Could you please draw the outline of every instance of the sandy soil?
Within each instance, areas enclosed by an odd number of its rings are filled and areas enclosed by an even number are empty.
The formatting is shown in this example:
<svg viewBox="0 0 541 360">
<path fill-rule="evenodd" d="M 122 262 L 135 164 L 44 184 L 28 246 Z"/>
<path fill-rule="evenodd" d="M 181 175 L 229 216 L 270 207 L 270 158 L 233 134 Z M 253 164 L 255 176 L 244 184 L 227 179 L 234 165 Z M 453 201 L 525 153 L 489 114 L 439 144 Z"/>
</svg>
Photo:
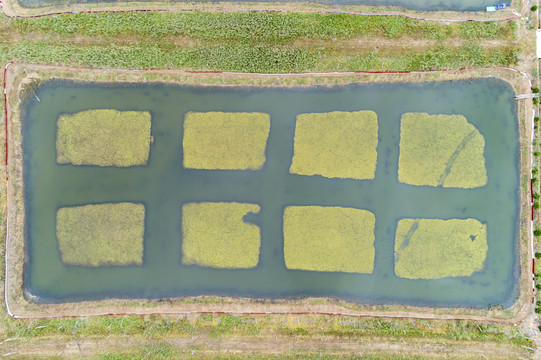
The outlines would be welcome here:
<svg viewBox="0 0 541 360">
<path fill-rule="evenodd" d="M 331 299 L 306 299 L 297 301 L 220 298 L 203 298 L 174 299 L 162 301 L 134 300 L 115 300 L 47 305 L 37 305 L 25 299 L 22 293 L 22 265 L 24 260 L 23 235 L 24 211 L 22 197 L 21 138 L 18 114 L 18 92 L 25 91 L 25 84 L 37 78 L 65 77 L 86 81 L 130 81 L 134 82 L 153 81 L 231 86 L 235 85 L 288 86 L 317 83 L 330 85 L 355 82 L 432 81 L 467 79 L 479 77 L 499 77 L 513 85 L 517 93 L 530 92 L 529 82 L 518 72 L 506 69 L 483 69 L 405 74 L 383 74 L 361 73 L 329 74 L 265 75 L 175 71 L 139 71 L 69 68 L 29 64 L 23 65 L 12 65 L 8 68 L 9 142 L 10 156 L 9 161 L 8 222 L 9 220 L 6 263 L 9 270 L 7 274 L 7 303 L 12 313 L 18 317 L 45 317 L 126 314 L 176 314 L 200 312 L 251 314 L 274 313 L 340 314 L 363 317 L 409 317 L 427 319 L 458 319 L 507 323 L 518 323 L 532 312 L 531 254 L 529 243 L 529 221 L 523 221 L 521 225 L 527 237 L 521 241 L 521 259 L 523 266 L 520 299 L 512 309 L 492 309 L 488 311 L 473 309 L 458 309 L 424 308 L 405 306 L 362 306 Z M 531 101 L 521 100 L 519 104 L 519 119 L 531 119 Z M 521 142 L 529 142 L 530 124 L 530 120 L 521 122 Z M 530 206 L 528 198 L 523 200 L 521 219 L 528 219 Z M 529 173 L 529 158 L 522 158 L 522 173 Z"/>
</svg>

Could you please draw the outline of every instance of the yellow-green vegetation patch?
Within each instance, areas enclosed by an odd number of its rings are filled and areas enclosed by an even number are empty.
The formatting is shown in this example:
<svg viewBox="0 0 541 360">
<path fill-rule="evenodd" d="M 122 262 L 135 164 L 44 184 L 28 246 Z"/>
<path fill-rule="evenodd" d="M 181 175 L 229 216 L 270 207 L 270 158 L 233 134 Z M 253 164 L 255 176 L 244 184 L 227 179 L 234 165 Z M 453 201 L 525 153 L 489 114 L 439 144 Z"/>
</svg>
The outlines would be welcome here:
<svg viewBox="0 0 541 360">
<path fill-rule="evenodd" d="M 57 137 L 56 141 L 57 159 L 58 164 L 91 165 L 125 167 L 140 165 L 144 165 L 148 162 L 151 137 L 151 116 L 149 112 L 143 111 L 119 111 L 112 109 L 99 109 L 84 111 L 70 115 L 60 115 L 57 124 Z"/>
<path fill-rule="evenodd" d="M 228 169 L 233 170 L 260 169 L 265 161 L 265 150 L 270 128 L 270 115 L 261 113 L 205 112 L 207 113 L 190 112 L 186 116 L 184 122 L 184 136 L 183 141 L 184 161 L 184 167 L 198 169 Z"/>
<path fill-rule="evenodd" d="M 399 165 L 398 176 L 400 182 L 415 185 L 422 185 L 465 188 L 473 188 L 486 185 L 487 181 L 484 152 L 485 142 L 483 135 L 461 115 L 429 115 L 425 113 L 407 113 L 402 116 L 401 125 Z"/>
<path fill-rule="evenodd" d="M 289 173 L 304 175 L 319 175 L 329 178 L 343 178 L 366 179 L 374 178 L 377 159 L 378 132 L 377 115 L 374 111 L 338 112 L 301 114 L 297 116 L 294 144 L 294 154 Z"/>
<path fill-rule="evenodd" d="M 182 206 L 182 264 L 196 264 L 202 266 L 217 268 L 252 268 L 257 266 L 259 259 L 259 254 L 261 239 L 260 228 L 256 225 L 244 222 L 244 216 L 250 213 L 258 213 L 260 209 L 259 205 L 253 204 L 230 202 L 205 202 L 201 203 L 189 203 Z"/>
<path fill-rule="evenodd" d="M 395 272 L 398 277 L 414 279 L 435 279 L 447 277 L 470 276 L 475 272 L 483 269 L 488 249 L 486 225 L 474 219 L 453 219 L 449 220 L 431 219 L 403 219 L 398 222 L 395 241 Z"/>
<path fill-rule="evenodd" d="M 284 253 L 286 268 L 291 269 L 318 271 L 359 273 L 371 273 L 373 269 L 375 250 L 373 245 L 375 220 L 374 214 L 366 210 L 340 207 L 302 206 L 290 206 L 284 210 Z"/>
<path fill-rule="evenodd" d="M 127 203 L 111 203 L 70 207 L 65 207 L 58 209 L 56 217 L 56 230 L 62 262 L 69 265 L 95 266 L 116 265 L 142 265 L 145 211 L 144 204 Z"/>
</svg>

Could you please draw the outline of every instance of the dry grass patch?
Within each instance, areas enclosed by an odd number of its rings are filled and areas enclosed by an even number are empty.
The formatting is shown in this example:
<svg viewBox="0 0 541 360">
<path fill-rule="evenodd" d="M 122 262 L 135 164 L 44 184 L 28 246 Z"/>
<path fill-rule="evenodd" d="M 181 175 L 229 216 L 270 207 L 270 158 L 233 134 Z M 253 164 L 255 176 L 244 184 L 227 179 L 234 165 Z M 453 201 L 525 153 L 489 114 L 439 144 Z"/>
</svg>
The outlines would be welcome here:
<svg viewBox="0 0 541 360">
<path fill-rule="evenodd" d="M 143 111 L 119 111 L 111 109 L 98 109 L 85 111 L 70 115 L 60 115 L 57 124 L 57 138 L 56 142 L 57 156 L 57 163 L 62 164 L 89 165 L 125 167 L 148 164 L 151 136 L 151 116 L 149 112 Z"/>
<path fill-rule="evenodd" d="M 258 265 L 261 237 L 260 230 L 258 226 L 244 222 L 243 217 L 249 213 L 257 213 L 261 210 L 257 204 L 209 202 L 191 203 L 182 206 L 182 263 L 189 265 L 193 264 L 216 268 L 252 268 Z"/>
<path fill-rule="evenodd" d="M 425 113 L 407 113 L 402 116 L 401 123 L 401 133 L 398 177 L 400 182 L 415 185 L 422 185 L 465 188 L 473 188 L 486 185 L 487 181 L 484 153 L 485 141 L 483 135 L 461 115 L 429 115 Z"/>
<path fill-rule="evenodd" d="M 62 262 L 69 265 L 93 266 L 93 267 L 109 265 L 142 265 L 145 210 L 144 204 L 128 203 L 108 203 L 104 204 L 59 208 L 57 212 L 56 227 L 58 242 Z"/>
<path fill-rule="evenodd" d="M 371 273 L 373 269 L 375 250 L 373 244 L 375 238 L 374 233 L 375 219 L 374 214 L 368 211 L 351 208 L 337 207 L 303 206 L 290 206 L 284 210 L 284 252 L 286 267 L 290 269 L 337 272 L 362 273 Z"/>
<path fill-rule="evenodd" d="M 483 269 L 488 249 L 486 225 L 474 219 L 453 219 L 449 220 L 429 219 L 403 219 L 398 222 L 395 241 L 395 272 L 398 277 L 414 279 L 435 279 L 447 277 L 470 276 L 475 272 Z"/>
<path fill-rule="evenodd" d="M 185 116 L 183 145 L 184 159 L 184 167 L 198 169 L 226 169 L 230 170 L 261 169 L 266 159 L 265 154 L 266 144 L 270 129 L 270 115 L 262 113 L 240 113 L 208 112 L 204 113 L 190 112 Z"/>
<path fill-rule="evenodd" d="M 377 159 L 378 132 L 377 115 L 374 111 L 338 112 L 302 114 L 297 116 L 294 145 L 294 153 L 290 173 L 305 175 L 319 175 L 329 178 L 341 178 L 370 179 L 374 178 Z"/>
</svg>

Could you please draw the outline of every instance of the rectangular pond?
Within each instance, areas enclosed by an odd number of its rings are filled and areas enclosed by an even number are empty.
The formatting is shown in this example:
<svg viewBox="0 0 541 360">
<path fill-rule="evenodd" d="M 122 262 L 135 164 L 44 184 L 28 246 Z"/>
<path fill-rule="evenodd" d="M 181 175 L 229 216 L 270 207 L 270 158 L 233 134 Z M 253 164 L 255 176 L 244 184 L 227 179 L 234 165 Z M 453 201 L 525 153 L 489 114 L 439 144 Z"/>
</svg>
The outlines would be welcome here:
<svg viewBox="0 0 541 360">
<path fill-rule="evenodd" d="M 317 3 L 335 5 L 360 5 L 383 6 L 398 6 L 403 8 L 421 11 L 485 11 L 485 8 L 500 2 L 495 2 L 492 0 L 453 0 L 449 1 L 433 0 L 333 0 L 325 1 L 312 1 L 312 3 Z M 113 0 L 17 0 L 22 7 L 31 8 L 37 8 L 47 6 L 68 6 L 71 4 L 87 4 L 98 3 L 115 5 Z M 280 0 L 280 2 L 306 2 L 303 0 Z M 228 0 L 231 2 L 243 2 L 243 0 Z M 182 0 L 172 0 L 176 3 L 182 3 Z M 152 3 L 152 0 L 148 0 L 144 2 Z M 259 1 L 263 2 L 265 0 L 255 0 L 255 3 Z"/>
<path fill-rule="evenodd" d="M 479 79 L 468 81 L 413 83 L 359 84 L 330 87 L 268 88 L 246 87 L 206 87 L 157 84 L 85 83 L 57 80 L 45 82 L 36 92 L 39 102 L 32 94 L 22 104 L 22 115 L 25 210 L 25 252 L 24 288 L 39 304 L 112 298 L 164 298 L 205 295 L 271 298 L 333 297 L 364 304 L 405 304 L 434 306 L 487 307 L 491 305 L 511 306 L 518 297 L 519 278 L 518 245 L 519 203 L 519 140 L 514 90 L 505 81 L 494 79 Z M 415 186 L 398 181 L 401 119 L 405 113 L 460 114 L 484 137 L 486 180 L 481 186 L 470 188 Z M 284 257 L 284 210 L 309 206 L 363 209 L 374 216 L 373 267 L 365 271 L 316 271 L 288 269 Z M 372 120 L 377 115 L 377 159 L 373 179 L 362 180 L 291 174 L 296 120 L 298 114 L 371 111 Z M 142 203 L 146 209 L 142 261 L 140 265 L 95 267 L 66 265 L 62 262 L 55 226 L 58 209 L 83 205 L 124 202 Z M 91 109 L 109 109 L 150 112 L 152 140 L 148 162 L 145 166 L 118 167 L 80 166 L 56 163 L 56 138 L 58 117 Z M 443 277 L 437 279 L 398 277 L 395 273 L 395 237 L 399 221 L 410 227 L 405 219 L 474 219 L 485 226 L 488 249 L 482 267 L 469 276 Z M 181 262 L 183 235 L 181 221 L 186 203 L 234 202 L 259 205 L 260 211 L 242 219 L 260 227 L 261 243 L 256 267 L 244 269 L 218 269 Z M 191 112 L 215 112 L 264 113 L 271 117 L 263 167 L 255 170 L 204 170 L 183 168 L 183 145 L 185 115 Z M 414 228 L 425 226 L 423 220 Z"/>
</svg>

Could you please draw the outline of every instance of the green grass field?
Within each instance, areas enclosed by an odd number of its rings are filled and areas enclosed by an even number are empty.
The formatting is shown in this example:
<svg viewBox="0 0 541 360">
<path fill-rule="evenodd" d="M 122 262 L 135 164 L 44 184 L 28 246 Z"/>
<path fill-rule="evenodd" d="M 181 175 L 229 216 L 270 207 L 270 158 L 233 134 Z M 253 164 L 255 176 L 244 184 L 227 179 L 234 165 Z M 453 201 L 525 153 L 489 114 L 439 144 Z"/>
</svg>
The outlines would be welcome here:
<svg viewBox="0 0 541 360">
<path fill-rule="evenodd" d="M 262 113 L 239 113 L 209 112 L 203 113 L 191 112 L 186 115 L 184 122 L 183 155 L 184 167 L 189 168 L 214 170 L 212 169 L 239 169 L 244 170 L 249 169 L 253 170 L 261 168 L 265 161 L 265 150 L 270 128 L 270 115 Z"/>
<path fill-rule="evenodd" d="M 378 129 L 377 116 L 374 111 L 338 112 L 323 113 L 301 114 L 297 116 L 294 143 L 294 154 L 289 173 L 304 175 L 321 175 L 328 178 L 341 178 L 370 179 L 374 178 L 377 159 Z"/>
<path fill-rule="evenodd" d="M 249 41 L 284 42 L 299 39 L 321 38 L 326 39 L 347 39 L 361 35 L 379 36 L 392 39 L 408 37 L 443 40 L 454 37 L 464 39 L 511 39 L 516 31 L 516 24 L 512 22 L 467 22 L 446 24 L 442 22 L 430 22 L 400 17 L 357 16 L 349 14 L 295 13 L 268 12 L 175 12 L 118 13 L 88 14 L 84 13 L 36 18 L 24 18 L 11 20 L 14 29 L 23 33 L 42 32 L 48 34 L 99 36 L 113 38 L 129 34 L 142 37 L 158 38 L 168 36 L 199 38 L 211 41 L 230 39 Z"/>
<path fill-rule="evenodd" d="M 54 64 L 137 69 L 152 68 L 235 71 L 273 73 L 311 71 L 405 71 L 451 69 L 467 67 L 507 66 L 518 63 L 519 46 L 516 42 L 517 34 L 515 22 L 475 22 L 451 23 L 423 21 L 398 17 L 375 17 L 340 14 L 255 12 L 127 13 L 74 14 L 28 19 L 9 19 L 0 17 L 0 61 L 23 61 Z M 415 40 L 427 43 L 402 49 L 398 40 L 406 41 Z M 368 45 L 375 39 L 393 40 L 391 44 Z M 392 48 L 395 40 L 399 49 Z M 490 40 L 491 46 L 484 41 Z"/>
<path fill-rule="evenodd" d="M 429 219 L 403 219 L 398 222 L 395 240 L 395 272 L 398 277 L 414 279 L 435 279 L 447 277 L 469 276 L 475 272 L 483 269 L 488 249 L 487 240 L 486 225 L 474 219 L 453 219 L 449 220 Z"/>
<path fill-rule="evenodd" d="M 143 265 L 143 252 L 145 208 L 143 204 L 129 203 L 107 203 L 109 204 L 88 205 L 73 207 L 58 208 L 56 220 L 56 229 L 59 249 L 63 263 L 69 265 L 76 265 L 97 267 L 98 266 L 110 266 Z"/>
<path fill-rule="evenodd" d="M 372 212 L 353 208 L 309 206 L 288 206 L 284 212 L 284 253 L 286 268 L 291 269 L 318 271 L 360 273 L 371 273 L 373 269 L 375 250 L 373 244 L 375 238 L 374 234 L 375 218 Z"/>
<path fill-rule="evenodd" d="M 429 115 L 425 113 L 406 113 L 401 118 L 399 167 L 398 174 L 399 181 L 407 184 L 465 188 L 473 188 L 483 186 L 487 183 L 487 177 L 485 165 L 484 150 L 485 143 L 483 135 L 461 115 Z"/>
<path fill-rule="evenodd" d="M 250 213 L 258 213 L 260 209 L 259 205 L 239 203 L 202 202 L 204 203 L 192 203 L 184 204 L 182 208 L 182 263 L 188 265 L 196 264 L 202 266 L 217 268 L 252 268 L 257 266 L 259 259 L 259 252 L 261 240 L 260 227 L 244 222 L 243 217 Z"/>
<path fill-rule="evenodd" d="M 149 112 L 137 111 L 119 111 L 111 109 L 98 109 L 85 111 L 70 115 L 61 115 L 57 122 L 57 137 L 56 141 L 57 157 L 57 162 L 61 164 L 89 165 L 126 167 L 146 164 L 148 160 L 151 140 L 151 116 Z"/>
</svg>

